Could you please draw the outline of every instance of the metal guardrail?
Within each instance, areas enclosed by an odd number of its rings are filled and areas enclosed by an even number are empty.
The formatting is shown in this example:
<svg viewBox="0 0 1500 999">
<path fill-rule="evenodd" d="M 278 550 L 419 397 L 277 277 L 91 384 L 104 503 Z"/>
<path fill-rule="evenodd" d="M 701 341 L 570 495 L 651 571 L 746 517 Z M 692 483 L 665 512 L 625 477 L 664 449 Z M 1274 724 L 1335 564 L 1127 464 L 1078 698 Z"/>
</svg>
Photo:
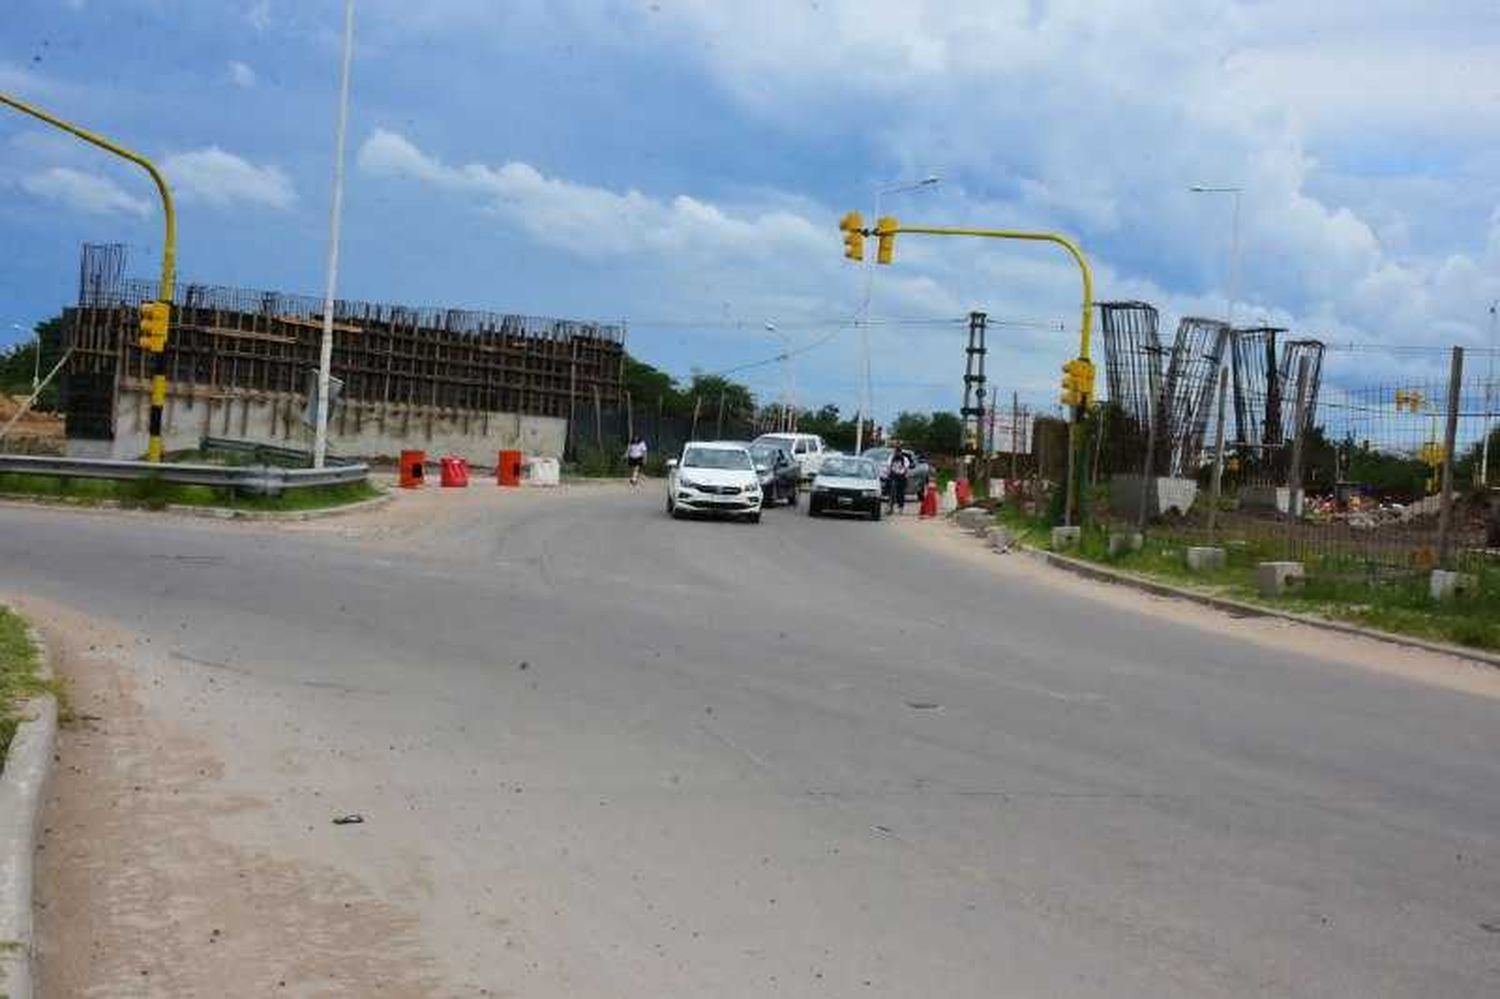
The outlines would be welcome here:
<svg viewBox="0 0 1500 999">
<path fill-rule="evenodd" d="M 286 490 L 362 482 L 368 479 L 368 466 L 362 463 L 328 467 L 321 469 L 266 466 L 231 466 L 38 456 L 0 455 L 0 472 L 75 478 L 139 481 L 154 480 L 177 485 L 199 485 L 231 489 L 263 495 L 278 495 Z"/>
<path fill-rule="evenodd" d="M 236 454 L 246 454 L 259 457 L 275 459 L 291 463 L 299 463 L 310 466 L 312 462 L 312 453 L 300 449 L 245 440 L 211 437 L 203 437 L 200 444 L 201 449 L 205 451 L 218 451 Z M 355 459 L 328 454 L 325 459 L 328 466 L 343 466 L 357 464 Z"/>
</svg>

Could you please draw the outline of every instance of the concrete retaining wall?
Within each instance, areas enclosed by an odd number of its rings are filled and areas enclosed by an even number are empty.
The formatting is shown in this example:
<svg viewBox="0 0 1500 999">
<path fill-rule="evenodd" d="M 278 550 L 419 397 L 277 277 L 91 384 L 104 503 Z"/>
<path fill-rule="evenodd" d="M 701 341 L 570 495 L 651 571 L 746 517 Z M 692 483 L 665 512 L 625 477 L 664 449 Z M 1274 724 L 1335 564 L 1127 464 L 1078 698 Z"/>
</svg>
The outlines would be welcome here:
<svg viewBox="0 0 1500 999">
<path fill-rule="evenodd" d="M 362 458 L 394 458 L 405 448 L 425 449 L 432 456 L 453 454 L 483 466 L 493 465 L 500 449 L 518 449 L 529 455 L 562 456 L 568 422 L 563 418 L 452 410 L 418 405 L 354 403 L 336 405 L 329 427 L 329 451 L 342 456 Z M 195 449 L 205 435 L 310 449 L 312 430 L 301 422 L 306 397 L 299 393 L 233 395 L 183 387 L 169 393 L 164 415 L 164 447 L 169 451 Z M 113 441 L 69 439 L 69 456 L 133 459 L 145 453 L 148 437 L 149 385 L 122 383 L 116 395 Z"/>
</svg>

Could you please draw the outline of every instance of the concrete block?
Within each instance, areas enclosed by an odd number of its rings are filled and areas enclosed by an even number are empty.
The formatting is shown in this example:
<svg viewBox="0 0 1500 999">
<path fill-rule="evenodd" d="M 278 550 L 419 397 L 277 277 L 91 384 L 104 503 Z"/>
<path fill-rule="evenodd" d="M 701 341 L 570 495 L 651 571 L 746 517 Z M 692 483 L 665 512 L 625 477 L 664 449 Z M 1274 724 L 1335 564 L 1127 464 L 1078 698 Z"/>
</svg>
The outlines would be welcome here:
<svg viewBox="0 0 1500 999">
<path fill-rule="evenodd" d="M 1193 572 L 1203 572 L 1223 569 L 1227 564 L 1225 548 L 1210 546 L 1195 546 L 1186 548 L 1186 565 Z"/>
<path fill-rule="evenodd" d="M 1170 512 L 1180 515 L 1187 513 L 1195 501 L 1198 489 L 1195 479 L 1177 477 L 1154 476 L 1145 488 L 1147 517 L 1157 517 Z M 1137 474 L 1120 474 L 1110 478 L 1109 509 L 1117 516 L 1133 520 L 1139 516 L 1142 498 L 1142 477 Z"/>
<path fill-rule="evenodd" d="M 1111 556 L 1116 556 L 1139 551 L 1143 548 L 1143 535 L 1139 532 L 1113 532 L 1108 537 L 1108 551 Z"/>
<path fill-rule="evenodd" d="M 989 529 L 988 536 L 989 543 L 994 550 L 1001 552 L 1008 551 L 1014 543 L 1014 538 L 1009 528 L 1002 525 L 995 525 Z"/>
<path fill-rule="evenodd" d="M 1432 599 L 1441 601 L 1473 593 L 1476 585 L 1476 580 L 1473 575 L 1438 569 L 1433 569 L 1430 578 L 1430 594 Z"/>
<path fill-rule="evenodd" d="M 1258 563 L 1256 570 L 1256 583 L 1258 591 L 1263 598 L 1283 595 L 1289 587 L 1301 584 L 1305 580 L 1304 563 L 1293 561 L 1268 561 Z"/>
<path fill-rule="evenodd" d="M 1291 488 L 1284 486 L 1241 486 L 1238 494 L 1240 509 L 1245 510 L 1273 511 L 1285 515 L 1292 509 L 1294 502 Z M 1299 493 L 1295 499 L 1296 515 L 1300 516 L 1305 511 L 1305 495 Z"/>
<path fill-rule="evenodd" d="M 981 507 L 969 507 L 956 511 L 955 520 L 961 528 L 977 533 L 991 525 L 994 521 L 994 515 Z"/>
<path fill-rule="evenodd" d="M 1060 526 L 1052 528 L 1051 536 L 1051 546 L 1053 550 L 1059 551 L 1074 547 L 1078 544 L 1081 538 L 1081 527 L 1075 526 Z"/>
</svg>

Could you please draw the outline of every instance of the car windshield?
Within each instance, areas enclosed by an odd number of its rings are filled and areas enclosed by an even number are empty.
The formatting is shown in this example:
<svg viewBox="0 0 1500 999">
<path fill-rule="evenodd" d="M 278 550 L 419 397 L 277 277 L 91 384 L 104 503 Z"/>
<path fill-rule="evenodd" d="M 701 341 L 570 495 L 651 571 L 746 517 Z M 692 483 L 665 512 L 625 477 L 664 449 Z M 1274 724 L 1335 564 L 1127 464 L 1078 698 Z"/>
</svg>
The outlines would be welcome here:
<svg viewBox="0 0 1500 999">
<path fill-rule="evenodd" d="M 877 473 L 874 463 L 864 458 L 842 457 L 833 457 L 825 460 L 819 472 L 820 476 L 858 478 L 875 478 Z"/>
<path fill-rule="evenodd" d="M 736 448 L 718 448 L 690 447 L 685 450 L 681 465 L 685 468 L 736 470 L 744 470 L 753 468 L 747 451 Z"/>
<path fill-rule="evenodd" d="M 767 445 L 760 445 L 750 448 L 750 453 L 755 462 L 759 464 L 774 464 L 777 458 L 778 453 L 781 449 L 779 447 Z"/>
<path fill-rule="evenodd" d="M 893 450 L 885 447 L 869 448 L 863 452 L 862 457 L 870 460 L 878 464 L 888 463 Z"/>
</svg>

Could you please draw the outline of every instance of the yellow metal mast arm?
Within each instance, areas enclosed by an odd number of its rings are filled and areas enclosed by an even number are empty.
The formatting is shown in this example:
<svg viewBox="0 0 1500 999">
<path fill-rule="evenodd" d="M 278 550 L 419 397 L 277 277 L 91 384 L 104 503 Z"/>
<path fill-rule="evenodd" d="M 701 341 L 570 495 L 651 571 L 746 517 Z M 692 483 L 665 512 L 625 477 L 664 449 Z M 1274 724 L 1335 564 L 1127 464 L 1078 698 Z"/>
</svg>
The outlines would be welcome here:
<svg viewBox="0 0 1500 999">
<path fill-rule="evenodd" d="M 1048 242 L 1061 246 L 1073 257 L 1082 274 L 1083 294 L 1080 336 L 1080 357 L 1086 359 L 1090 357 L 1093 299 L 1093 280 L 1090 266 L 1080 247 L 1070 238 L 1061 234 L 1042 231 L 1010 230 L 924 226 L 900 224 L 893 230 L 881 230 L 898 234 L 903 233 L 978 237 Z"/>
<path fill-rule="evenodd" d="M 165 227 L 159 296 L 160 301 L 171 302 L 174 296 L 175 276 L 175 213 L 170 191 L 164 178 L 154 164 L 143 156 L 112 141 L 66 121 L 10 95 L 0 92 L 0 102 L 41 120 L 134 163 L 145 169 L 156 185 L 164 209 Z"/>
</svg>

